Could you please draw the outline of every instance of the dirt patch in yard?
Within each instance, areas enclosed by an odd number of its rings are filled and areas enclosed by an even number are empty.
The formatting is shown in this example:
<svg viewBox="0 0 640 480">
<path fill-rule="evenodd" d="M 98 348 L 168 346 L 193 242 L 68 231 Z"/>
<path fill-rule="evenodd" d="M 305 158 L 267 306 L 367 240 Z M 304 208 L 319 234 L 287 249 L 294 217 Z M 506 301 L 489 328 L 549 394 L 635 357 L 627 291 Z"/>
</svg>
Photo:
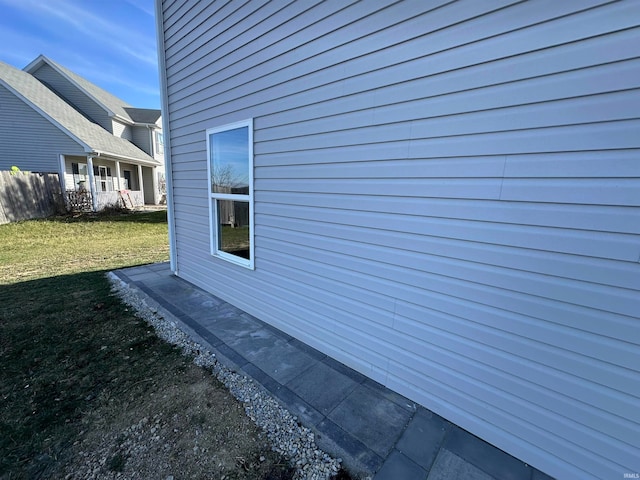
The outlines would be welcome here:
<svg viewBox="0 0 640 480">
<path fill-rule="evenodd" d="M 284 460 L 271 451 L 263 436 L 245 414 L 242 406 L 208 372 L 192 364 L 186 364 L 178 371 L 166 372 L 162 376 L 142 381 L 126 392 L 115 397 L 105 394 L 100 400 L 102 407 L 86 416 L 82 423 L 89 431 L 83 432 L 68 453 L 60 476 L 69 479 L 118 479 L 197 479 L 201 478 L 230 479 L 292 479 L 293 471 Z"/>
</svg>

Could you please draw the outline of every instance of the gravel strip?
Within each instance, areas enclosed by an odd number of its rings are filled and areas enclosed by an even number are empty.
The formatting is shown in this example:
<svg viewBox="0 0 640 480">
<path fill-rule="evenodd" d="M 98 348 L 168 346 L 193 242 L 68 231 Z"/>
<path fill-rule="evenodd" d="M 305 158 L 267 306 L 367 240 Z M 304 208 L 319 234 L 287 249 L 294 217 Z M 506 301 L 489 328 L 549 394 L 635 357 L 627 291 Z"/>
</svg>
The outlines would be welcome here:
<svg viewBox="0 0 640 480">
<path fill-rule="evenodd" d="M 183 354 L 193 356 L 194 363 L 212 372 L 218 380 L 224 384 L 236 399 L 243 403 L 246 413 L 256 425 L 266 433 L 273 450 L 287 457 L 295 467 L 297 480 L 328 480 L 340 470 L 341 459 L 334 459 L 316 446 L 313 432 L 298 423 L 298 419 L 294 416 L 252 379 L 231 370 L 218 361 L 213 353 L 191 339 L 177 324 L 161 315 L 159 306 L 155 307 L 148 305 L 145 294 L 130 286 L 116 275 L 110 272 L 108 276 L 114 292 L 127 304 L 135 310 L 138 316 L 154 327 L 156 334 L 165 341 L 181 348 Z"/>
</svg>

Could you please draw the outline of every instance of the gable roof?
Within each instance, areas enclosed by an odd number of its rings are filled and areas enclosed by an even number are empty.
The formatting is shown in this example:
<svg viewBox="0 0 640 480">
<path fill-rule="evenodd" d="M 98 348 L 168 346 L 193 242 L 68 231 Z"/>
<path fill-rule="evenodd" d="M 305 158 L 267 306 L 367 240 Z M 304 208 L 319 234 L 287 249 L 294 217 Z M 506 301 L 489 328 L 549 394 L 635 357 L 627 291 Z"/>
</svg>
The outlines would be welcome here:
<svg viewBox="0 0 640 480">
<path fill-rule="evenodd" d="M 22 70 L 28 73 L 34 73 L 43 63 L 47 64 L 90 97 L 111 115 L 131 123 L 155 123 L 155 120 L 151 122 L 138 121 L 130 114 L 130 110 L 151 110 L 149 109 L 137 109 L 126 102 L 63 66 L 57 63 L 44 55 L 40 55 Z M 157 110 L 158 116 L 160 115 L 160 110 Z"/>
<path fill-rule="evenodd" d="M 38 80 L 30 74 L 0 61 L 0 83 L 75 140 L 89 153 L 103 154 L 133 161 L 149 165 L 160 165 L 160 163 L 132 143 L 125 139 L 114 136 L 98 125 L 91 122 Z"/>
</svg>

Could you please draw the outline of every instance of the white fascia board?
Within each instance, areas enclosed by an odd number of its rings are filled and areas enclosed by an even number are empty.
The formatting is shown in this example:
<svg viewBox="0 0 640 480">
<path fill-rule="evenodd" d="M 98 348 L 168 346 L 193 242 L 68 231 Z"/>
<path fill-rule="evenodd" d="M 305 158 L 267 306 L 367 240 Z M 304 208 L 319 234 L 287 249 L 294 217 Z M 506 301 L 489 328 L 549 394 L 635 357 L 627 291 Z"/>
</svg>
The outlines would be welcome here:
<svg viewBox="0 0 640 480">
<path fill-rule="evenodd" d="M 133 125 L 136 126 L 150 127 L 151 128 L 161 129 L 161 127 L 155 123 L 148 123 L 134 122 Z"/>
<path fill-rule="evenodd" d="M 32 70 L 34 70 L 42 63 L 46 63 L 46 57 L 42 54 L 40 54 L 40 55 L 26 66 L 22 70 L 30 74 Z"/>
<path fill-rule="evenodd" d="M 94 151 L 91 153 L 95 156 L 104 157 L 108 157 L 120 160 L 125 160 L 129 163 L 137 165 L 150 166 L 154 167 L 161 166 L 161 163 L 154 160 L 154 161 L 143 160 L 138 158 L 122 155 L 104 151 Z"/>
<path fill-rule="evenodd" d="M 114 113 L 109 111 L 109 114 L 112 119 L 115 119 L 123 123 L 125 123 L 129 125 L 136 125 L 136 123 L 129 119 L 127 119 Z"/>
</svg>

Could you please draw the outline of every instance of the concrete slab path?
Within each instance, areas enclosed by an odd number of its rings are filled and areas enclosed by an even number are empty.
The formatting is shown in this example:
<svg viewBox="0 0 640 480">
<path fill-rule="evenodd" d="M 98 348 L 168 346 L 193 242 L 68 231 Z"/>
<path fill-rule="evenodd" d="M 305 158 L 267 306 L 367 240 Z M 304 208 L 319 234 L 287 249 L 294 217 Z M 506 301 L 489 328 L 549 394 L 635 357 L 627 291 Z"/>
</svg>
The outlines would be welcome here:
<svg viewBox="0 0 640 480">
<path fill-rule="evenodd" d="M 168 264 L 163 263 L 118 270 L 113 273 L 132 288 L 138 289 L 151 305 L 155 305 L 206 348 L 212 351 L 223 364 L 252 378 L 283 403 L 301 422 L 315 433 L 317 444 L 330 454 L 342 458 L 345 467 L 361 476 L 381 480 L 450 480 L 463 478 L 469 480 L 543 480 L 551 478 L 435 414 L 292 337 L 193 285 L 171 274 Z"/>
</svg>

